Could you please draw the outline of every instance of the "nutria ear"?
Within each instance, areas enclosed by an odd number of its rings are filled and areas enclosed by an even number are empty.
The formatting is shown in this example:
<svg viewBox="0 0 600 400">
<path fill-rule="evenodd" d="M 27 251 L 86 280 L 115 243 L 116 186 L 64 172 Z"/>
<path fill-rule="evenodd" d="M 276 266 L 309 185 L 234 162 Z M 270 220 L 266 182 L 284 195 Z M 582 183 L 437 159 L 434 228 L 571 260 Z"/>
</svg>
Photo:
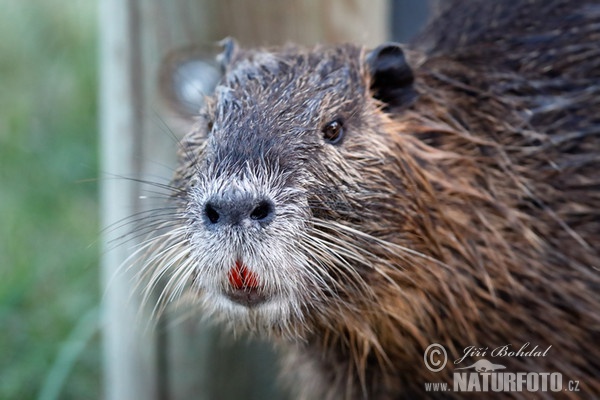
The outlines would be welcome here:
<svg viewBox="0 0 600 400">
<path fill-rule="evenodd" d="M 173 117 L 182 118 L 188 122 L 194 121 L 199 111 L 203 106 L 206 97 L 212 94 L 216 85 L 223 75 L 219 64 L 216 60 L 217 49 L 213 45 L 196 45 L 175 49 L 165 57 L 162 63 L 160 73 L 160 93 L 166 107 L 165 111 L 173 113 Z M 188 131 L 190 124 L 186 124 Z"/>
<path fill-rule="evenodd" d="M 227 37 L 222 40 L 218 44 L 224 49 L 217 57 L 217 61 L 220 65 L 224 73 L 238 51 L 239 47 L 237 43 L 232 37 Z"/>
<path fill-rule="evenodd" d="M 407 62 L 403 51 L 400 45 L 395 43 L 386 43 L 376 48 L 369 53 L 366 58 L 367 67 L 371 78 L 370 87 L 374 98 L 386 103 L 388 109 L 408 106 L 416 99 L 417 93 L 413 87 L 414 76 L 410 67 Z"/>
</svg>

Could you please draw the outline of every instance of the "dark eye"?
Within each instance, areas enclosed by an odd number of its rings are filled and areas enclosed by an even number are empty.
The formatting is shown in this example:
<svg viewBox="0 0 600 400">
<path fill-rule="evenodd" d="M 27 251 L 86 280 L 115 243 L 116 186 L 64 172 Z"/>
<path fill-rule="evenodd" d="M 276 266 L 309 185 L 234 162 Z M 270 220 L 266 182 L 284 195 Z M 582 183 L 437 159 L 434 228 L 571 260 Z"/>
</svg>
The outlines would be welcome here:
<svg viewBox="0 0 600 400">
<path fill-rule="evenodd" d="M 212 131 L 214 123 L 212 120 L 208 120 L 207 125 L 207 132 L 210 133 Z"/>
<path fill-rule="evenodd" d="M 322 130 L 323 134 L 323 138 L 328 142 L 332 144 L 336 144 L 340 142 L 344 135 L 344 130 L 342 122 L 339 120 L 335 120 L 328 123 L 324 126 Z"/>
</svg>

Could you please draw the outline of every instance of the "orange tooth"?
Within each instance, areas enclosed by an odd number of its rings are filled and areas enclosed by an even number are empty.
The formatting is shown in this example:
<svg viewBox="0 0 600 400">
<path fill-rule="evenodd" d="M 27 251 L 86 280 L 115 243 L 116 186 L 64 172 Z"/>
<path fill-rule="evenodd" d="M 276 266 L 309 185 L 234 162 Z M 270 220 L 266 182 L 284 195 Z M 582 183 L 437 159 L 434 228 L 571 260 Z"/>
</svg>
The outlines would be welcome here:
<svg viewBox="0 0 600 400">
<path fill-rule="evenodd" d="M 253 288 L 253 289 L 258 287 L 258 279 L 256 274 L 252 272 L 240 261 L 236 261 L 235 266 L 230 270 L 229 275 L 229 281 L 232 286 L 236 289 Z"/>
</svg>

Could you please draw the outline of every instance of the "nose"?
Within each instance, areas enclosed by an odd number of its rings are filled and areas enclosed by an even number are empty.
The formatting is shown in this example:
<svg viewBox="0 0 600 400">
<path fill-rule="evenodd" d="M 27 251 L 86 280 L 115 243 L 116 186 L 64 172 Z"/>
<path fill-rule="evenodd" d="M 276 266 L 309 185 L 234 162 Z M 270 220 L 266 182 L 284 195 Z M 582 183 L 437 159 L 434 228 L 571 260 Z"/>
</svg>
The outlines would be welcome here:
<svg viewBox="0 0 600 400">
<path fill-rule="evenodd" d="M 275 218 L 275 205 L 270 199 L 264 198 L 258 199 L 246 196 L 235 195 L 224 198 L 214 198 L 208 201 L 204 206 L 204 210 L 205 222 L 207 226 L 215 228 L 219 226 L 241 226 L 245 228 L 252 227 L 263 227 L 269 224 Z"/>
</svg>

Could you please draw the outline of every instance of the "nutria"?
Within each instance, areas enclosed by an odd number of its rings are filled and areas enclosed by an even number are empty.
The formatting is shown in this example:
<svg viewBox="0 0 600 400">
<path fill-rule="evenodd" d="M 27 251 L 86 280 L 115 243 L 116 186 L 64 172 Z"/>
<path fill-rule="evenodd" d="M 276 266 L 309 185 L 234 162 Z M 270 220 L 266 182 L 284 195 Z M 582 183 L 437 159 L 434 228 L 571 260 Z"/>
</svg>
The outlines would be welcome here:
<svg viewBox="0 0 600 400">
<path fill-rule="evenodd" d="M 169 230 L 155 240 L 145 266 L 153 277 L 148 288 L 168 274 L 164 299 L 186 290 L 210 313 L 236 331 L 246 331 L 272 339 L 282 351 L 286 373 L 301 399 L 388 399 L 430 397 L 423 386 L 429 382 L 453 382 L 454 367 L 467 367 L 481 358 L 506 367 L 503 372 L 562 373 L 564 390 L 570 380 L 577 381 L 580 392 L 561 391 L 566 397 L 600 396 L 600 45 L 600 7 L 592 1 L 559 0 L 446 2 L 416 41 L 404 46 L 389 42 L 371 51 L 349 44 L 304 49 L 290 45 L 276 49 L 243 50 L 229 40 L 221 57 L 225 74 L 200 116 L 196 127 L 181 143 L 180 162 L 172 186 L 173 214 L 161 216 Z M 423 361 L 426 349 L 437 342 L 447 349 L 449 362 L 440 372 L 432 372 Z M 515 351 L 527 343 L 546 352 L 544 356 L 490 358 L 491 349 L 510 344 Z M 453 364 L 470 345 L 483 350 L 460 365 Z M 527 397 L 529 392 L 488 393 L 502 397 Z M 461 397 L 464 393 L 448 391 L 436 395 Z M 535 396 L 552 397 L 558 393 L 537 391 Z"/>
</svg>

